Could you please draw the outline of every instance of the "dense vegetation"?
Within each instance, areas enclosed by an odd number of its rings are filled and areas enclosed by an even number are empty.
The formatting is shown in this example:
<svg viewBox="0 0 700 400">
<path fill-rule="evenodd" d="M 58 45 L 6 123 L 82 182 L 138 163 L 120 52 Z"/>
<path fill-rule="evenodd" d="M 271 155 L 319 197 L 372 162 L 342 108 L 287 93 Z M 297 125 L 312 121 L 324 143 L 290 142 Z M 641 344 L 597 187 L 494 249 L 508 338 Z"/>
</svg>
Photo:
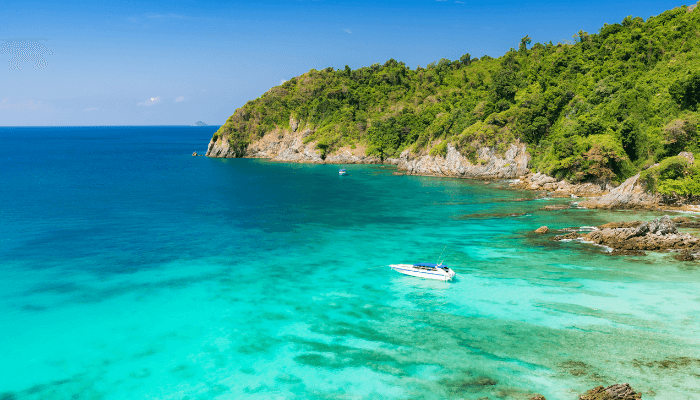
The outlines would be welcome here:
<svg viewBox="0 0 700 400">
<path fill-rule="evenodd" d="M 503 56 L 496 59 L 487 56 L 477 59 L 467 54 L 454 61 L 445 59 L 413 70 L 394 60 L 354 70 L 349 68 L 313 70 L 274 88 L 236 111 L 214 136 L 223 136 L 242 155 L 248 143 L 277 128 L 289 129 L 290 116 L 315 132 L 304 140 L 315 141 L 324 155 L 340 147 L 360 143 L 367 146 L 367 153 L 393 158 L 409 147 L 414 153 L 446 154 L 448 142 L 475 163 L 478 148 L 485 145 L 504 151 L 507 144 L 517 139 L 526 142 L 533 157 L 532 169 L 575 182 L 607 180 L 617 182 L 685 150 L 695 152 L 700 148 L 698 128 L 700 97 L 700 10 L 684 6 L 647 19 L 627 17 L 622 22 L 604 26 L 594 35 L 579 30 L 572 43 L 532 43 L 528 36 Z M 700 194 L 700 168 L 673 159 L 653 168 L 654 173 L 646 173 L 650 188 L 663 192 Z"/>
</svg>

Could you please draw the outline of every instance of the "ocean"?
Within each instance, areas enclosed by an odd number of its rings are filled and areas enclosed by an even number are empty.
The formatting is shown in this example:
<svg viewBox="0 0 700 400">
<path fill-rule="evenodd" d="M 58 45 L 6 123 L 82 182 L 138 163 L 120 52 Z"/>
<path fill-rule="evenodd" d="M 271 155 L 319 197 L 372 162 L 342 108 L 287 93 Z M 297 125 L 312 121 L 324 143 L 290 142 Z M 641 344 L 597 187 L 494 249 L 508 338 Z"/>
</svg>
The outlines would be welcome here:
<svg viewBox="0 0 700 400">
<path fill-rule="evenodd" d="M 554 230 L 623 220 L 650 219 L 659 213 L 584 210 L 544 211 L 541 207 L 571 199 L 534 199 L 534 192 L 511 190 L 507 183 L 399 175 L 391 165 L 347 165 L 348 176 L 338 176 L 338 165 L 289 164 L 253 159 L 214 159 L 190 156 L 194 150 L 203 155 L 215 127 L 171 127 L 0 128 L 0 375 L 0 399 L 528 399 L 538 393 L 550 400 L 573 399 L 593 386 L 627 382 L 647 399 L 699 399 L 700 391 L 700 265 L 675 261 L 670 254 L 624 257 L 609 256 L 603 248 L 575 242 L 561 243 L 531 232 L 543 224 Z M 429 281 L 397 274 L 388 264 L 443 260 L 458 273 L 454 282 Z"/>
</svg>

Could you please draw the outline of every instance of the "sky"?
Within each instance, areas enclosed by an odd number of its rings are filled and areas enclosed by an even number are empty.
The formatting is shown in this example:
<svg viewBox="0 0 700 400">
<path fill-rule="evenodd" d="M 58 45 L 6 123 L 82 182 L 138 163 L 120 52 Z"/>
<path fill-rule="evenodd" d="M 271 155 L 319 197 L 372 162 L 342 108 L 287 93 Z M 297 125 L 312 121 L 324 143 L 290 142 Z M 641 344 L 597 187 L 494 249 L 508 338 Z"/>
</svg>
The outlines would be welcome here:
<svg viewBox="0 0 700 400">
<path fill-rule="evenodd" d="M 395 58 L 412 68 L 445 58 L 456 60 L 463 54 L 498 57 L 519 44 L 520 38 L 530 35 L 534 42 L 568 42 L 580 29 L 595 34 L 604 23 L 615 23 L 630 15 L 646 18 L 687 3 L 663 0 L 561 2 L 557 1 L 465 0 L 348 1 L 344 0 L 170 1 L 6 1 L 0 2 L 0 126 L 191 125 L 200 120 L 211 125 L 221 125 L 239 107 L 285 81 L 313 69 L 342 68 L 347 65 L 354 69 Z M 37 43 L 44 46 L 43 62 L 36 69 L 35 60 L 13 62 L 14 56 L 7 48 L 12 43 Z"/>
</svg>

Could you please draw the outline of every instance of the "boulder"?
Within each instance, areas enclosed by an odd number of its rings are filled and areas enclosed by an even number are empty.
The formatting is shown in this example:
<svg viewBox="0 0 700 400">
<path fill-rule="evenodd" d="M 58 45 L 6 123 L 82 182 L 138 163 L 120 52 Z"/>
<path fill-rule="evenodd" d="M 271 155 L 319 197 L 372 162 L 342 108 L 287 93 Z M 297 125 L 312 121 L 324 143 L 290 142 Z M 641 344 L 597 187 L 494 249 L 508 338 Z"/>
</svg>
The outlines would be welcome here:
<svg viewBox="0 0 700 400">
<path fill-rule="evenodd" d="M 292 132 L 296 132 L 297 128 L 298 128 L 299 122 L 290 115 L 289 121 L 290 127 Z"/>
<path fill-rule="evenodd" d="M 537 233 L 544 234 L 545 234 L 549 232 L 549 228 L 546 226 L 542 226 L 534 231 Z"/>
<path fill-rule="evenodd" d="M 606 388 L 599 386 L 588 391 L 579 397 L 579 400 L 637 400 L 642 398 L 641 393 L 637 393 L 631 388 L 629 384 L 625 383 L 626 384 L 618 384 L 609 386 Z"/>
</svg>

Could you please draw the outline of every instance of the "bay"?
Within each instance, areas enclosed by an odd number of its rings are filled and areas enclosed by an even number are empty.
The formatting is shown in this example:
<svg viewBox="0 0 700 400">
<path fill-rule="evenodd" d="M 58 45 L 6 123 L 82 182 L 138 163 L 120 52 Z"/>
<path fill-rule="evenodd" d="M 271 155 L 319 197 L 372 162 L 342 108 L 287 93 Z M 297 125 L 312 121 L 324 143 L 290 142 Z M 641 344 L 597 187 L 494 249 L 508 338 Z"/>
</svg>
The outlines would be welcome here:
<svg viewBox="0 0 700 400">
<path fill-rule="evenodd" d="M 555 229 L 653 217 L 654 213 L 582 210 L 545 211 L 540 208 L 563 200 L 533 200 L 533 193 L 508 189 L 507 183 L 396 175 L 393 166 L 348 165 L 348 176 L 338 176 L 339 166 L 277 163 L 264 160 L 192 158 L 192 150 L 201 154 L 216 127 L 67 127 L 59 128 L 0 128 L 0 370 L 0 399 L 119 399 L 130 398 L 187 399 L 379 399 L 528 399 L 537 392 L 551 399 L 570 399 L 594 386 L 628 382 L 648 399 L 691 399 L 700 397 L 700 270 L 696 264 L 676 262 L 669 254 L 651 254 L 645 257 L 614 257 L 591 245 L 555 242 L 531 232 L 543 224 Z M 434 261 L 443 258 L 459 275 L 452 283 L 426 281 L 397 274 L 386 266 L 393 262 Z"/>
</svg>

